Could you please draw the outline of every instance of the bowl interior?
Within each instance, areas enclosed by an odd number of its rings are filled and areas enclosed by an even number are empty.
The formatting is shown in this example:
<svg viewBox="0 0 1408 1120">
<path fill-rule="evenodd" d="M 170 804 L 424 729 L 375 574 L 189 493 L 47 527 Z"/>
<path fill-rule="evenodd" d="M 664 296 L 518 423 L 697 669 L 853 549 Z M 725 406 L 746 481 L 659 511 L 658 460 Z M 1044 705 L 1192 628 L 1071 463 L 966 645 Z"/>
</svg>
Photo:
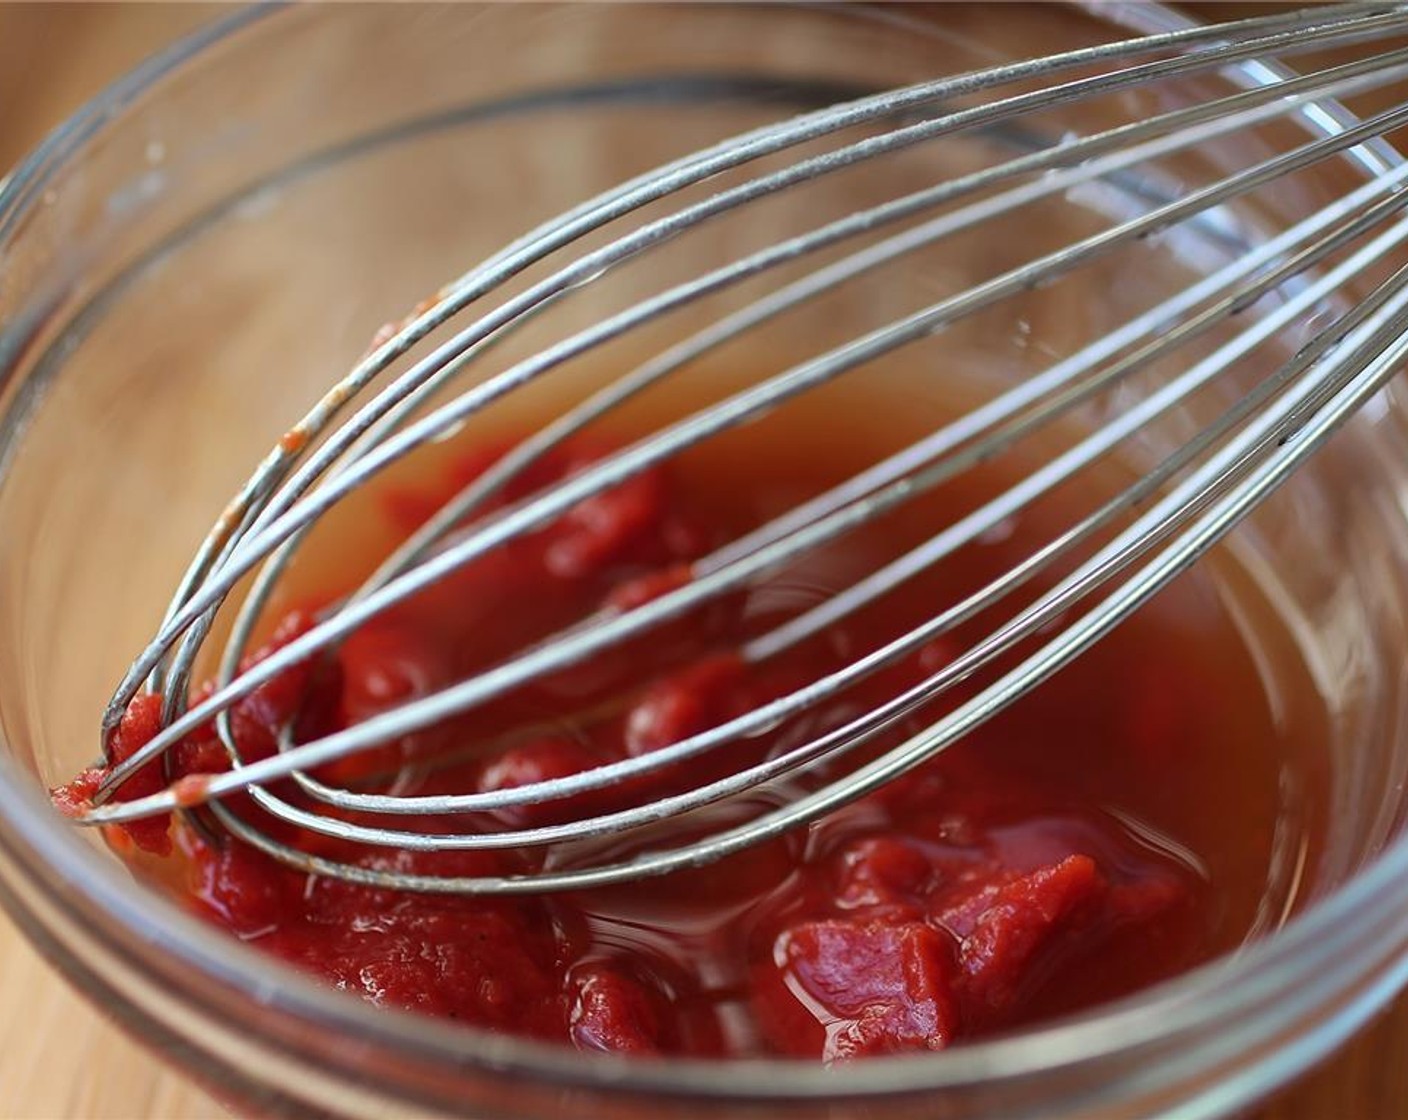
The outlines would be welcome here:
<svg viewBox="0 0 1408 1120">
<path fill-rule="evenodd" d="M 99 713 L 114 683 L 150 636 L 188 559 L 230 493 L 293 420 L 363 353 L 376 329 L 537 223 L 644 170 L 742 131 L 855 94 L 988 64 L 1040 39 L 1042 49 L 1096 40 L 1103 30 L 1068 14 L 1041 12 L 1019 32 L 1002 16 L 963 6 L 933 17 L 895 10 L 494 5 L 397 12 L 378 6 L 288 12 L 139 96 L 46 181 L 44 200 L 0 246 L 9 280 L 0 286 L 0 407 L 0 725 L 5 747 L 40 786 L 62 780 L 94 756 Z M 1400 420 L 1390 401 L 1364 415 L 1231 540 L 1208 573 L 1187 578 L 1154 608 L 1175 613 L 1186 597 L 1209 593 L 1243 635 L 1281 725 L 1304 729 L 1275 789 L 1290 830 L 1268 872 L 1260 930 L 1346 881 L 1393 837 L 1403 821 L 1408 749 L 1398 655 L 1406 625 Z M 844 389 L 836 400 L 947 416 L 954 401 L 1016 384 L 1174 293 L 1190 277 L 1222 266 L 1322 200 L 1348 165 L 1302 176 L 921 341 L 867 370 L 866 390 Z M 1143 168 L 1137 179 L 1059 194 L 1002 221 L 961 231 L 787 315 L 693 367 L 685 383 L 710 393 L 760 362 L 775 370 L 1153 205 L 1285 141 L 1271 131 Z M 482 377 L 641 298 L 765 244 L 989 162 L 994 153 L 1098 125 L 1098 105 L 885 156 L 884 175 L 856 168 L 746 207 L 613 272 L 491 352 Z M 522 425 L 706 322 L 745 306 L 768 286 L 809 273 L 816 259 L 792 263 L 616 341 L 510 401 L 490 423 Z M 1108 475 L 1111 486 L 1158 455 L 1236 386 L 1231 383 L 1146 435 Z M 1232 382 L 1259 377 L 1294 349 L 1313 311 L 1246 362 Z M 713 180 L 643 212 L 646 219 L 796 158 L 794 152 Z M 1150 94 L 1150 110 L 1187 101 L 1201 90 L 1192 81 Z M 1283 618 L 1285 632 L 1269 639 L 1254 622 L 1268 608 Z M 1184 364 L 1231 337 L 1231 327 L 1184 353 Z M 80 843 L 56 820 L 47 844 Z M 249 83 L 244 56 L 259 57 L 261 81 Z M 505 292 L 523 291 L 542 270 L 514 279 Z"/>
</svg>

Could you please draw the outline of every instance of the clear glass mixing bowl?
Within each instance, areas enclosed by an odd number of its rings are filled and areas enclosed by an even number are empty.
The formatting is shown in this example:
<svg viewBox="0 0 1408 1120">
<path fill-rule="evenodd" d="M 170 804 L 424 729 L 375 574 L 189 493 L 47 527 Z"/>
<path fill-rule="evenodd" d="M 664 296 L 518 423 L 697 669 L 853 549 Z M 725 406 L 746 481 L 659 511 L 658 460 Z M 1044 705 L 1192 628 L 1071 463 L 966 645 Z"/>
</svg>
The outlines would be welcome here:
<svg viewBox="0 0 1408 1120">
<path fill-rule="evenodd" d="M 364 5 L 245 12 L 121 82 L 55 134 L 0 189 L 0 900 L 56 967 L 154 1049 L 240 1108 L 263 1114 L 557 1116 L 887 1116 L 1214 1114 L 1235 1110 L 1301 1070 L 1344 1038 L 1408 980 L 1408 842 L 1404 838 L 1408 683 L 1401 669 L 1408 626 L 1408 485 L 1403 418 L 1391 399 L 1379 401 L 1238 536 L 1239 555 L 1288 619 L 1329 713 L 1329 827 L 1295 918 L 1240 953 L 1128 1001 L 1046 1028 L 917 1060 L 878 1060 L 840 1071 L 769 1062 L 624 1061 L 587 1056 L 378 1010 L 325 989 L 189 919 L 52 813 L 42 790 L 88 760 L 106 692 L 151 630 L 169 590 L 217 507 L 291 418 L 359 354 L 377 325 L 532 224 L 642 169 L 755 124 L 844 95 L 1111 36 L 1109 25 L 1068 11 L 882 7 L 513 5 L 417 7 Z M 1184 236 L 1179 267 L 1145 281 L 1166 284 L 1315 205 L 1316 192 L 1300 182 L 1225 228 Z M 1140 288 L 1113 277 L 1064 305 L 1117 323 Z M 1034 359 L 1010 330 L 983 336 L 1016 371 Z M 1363 152 L 1334 172 L 1362 174 Z M 1143 4 L 1138 20 L 1171 18 Z M 1334 128 L 1324 113 L 1302 127 Z"/>
</svg>

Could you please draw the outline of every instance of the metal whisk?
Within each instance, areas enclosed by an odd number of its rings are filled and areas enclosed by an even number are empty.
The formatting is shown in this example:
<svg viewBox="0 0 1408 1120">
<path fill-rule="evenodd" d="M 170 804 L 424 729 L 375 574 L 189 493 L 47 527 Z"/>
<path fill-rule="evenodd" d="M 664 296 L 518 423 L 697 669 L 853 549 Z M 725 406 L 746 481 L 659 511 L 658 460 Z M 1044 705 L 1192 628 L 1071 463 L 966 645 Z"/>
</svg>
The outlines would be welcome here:
<svg viewBox="0 0 1408 1120">
<path fill-rule="evenodd" d="M 1382 137 L 1408 121 L 1408 103 L 1359 121 L 1334 100 L 1408 80 L 1408 6 L 1347 6 L 1276 15 L 1121 42 L 887 91 L 761 128 L 648 172 L 546 223 L 456 280 L 378 345 L 273 448 L 215 524 L 180 584 L 157 635 L 119 684 L 104 718 L 105 748 L 127 704 L 144 686 L 165 695 L 164 731 L 107 775 L 83 823 L 114 823 L 202 805 L 232 834 L 308 872 L 420 892 L 521 893 L 607 884 L 705 863 L 821 817 L 933 757 L 1076 658 L 1204 554 L 1389 381 L 1408 349 L 1408 267 L 1389 272 L 1355 301 L 1335 295 L 1408 242 L 1408 170 Z M 385 609 L 645 469 L 893 351 L 1182 223 L 1213 223 L 1223 205 L 1343 153 L 1372 174 L 1330 204 L 907 448 L 691 565 L 690 581 L 633 609 L 600 612 L 460 682 L 308 743 L 286 736 L 269 759 L 243 761 L 229 725 L 230 706 L 282 672 L 332 647 Z M 1315 309 L 1319 325 L 1287 360 L 1128 487 L 983 588 L 817 681 L 657 752 L 520 788 L 450 796 L 403 796 L 335 788 L 309 775 L 314 768 L 428 727 L 654 628 L 854 530 L 1037 431 L 1054 431 L 1071 410 L 1218 335 L 1213 351 L 1187 358 L 1154 390 L 1132 399 L 1037 470 L 910 552 L 747 644 L 744 660 L 760 662 L 844 619 L 887 589 L 978 538 L 1176 408 Z M 1004 215 L 1094 183 L 1139 188 L 1157 160 L 1284 121 L 1317 123 L 1313 137 L 1198 187 L 1155 193 L 1146 210 L 829 349 L 657 430 L 556 484 L 487 514 L 482 507 L 526 467 L 581 429 L 697 359 L 795 308 L 962 231 L 1001 230 Z M 852 240 L 864 244 L 694 332 L 554 419 L 465 487 L 315 627 L 244 672 L 238 667 L 270 594 L 311 526 L 385 467 L 578 356 L 715 294 Z M 623 263 L 682 237 L 708 236 L 711 220 L 844 170 L 856 175 L 890 155 L 965 134 L 1016 137 L 1002 158 L 758 249 L 616 312 L 429 408 L 430 397 L 481 366 L 486 351 Z M 246 789 L 262 811 L 316 833 L 398 850 L 514 848 L 631 833 L 854 750 L 1015 647 L 1039 635 L 1039 649 L 928 728 L 801 796 L 690 840 L 652 845 L 628 859 L 514 876 L 447 878 L 352 866 L 286 845 L 220 803 Z M 606 788 L 703 754 L 802 712 L 984 612 L 1087 543 L 1099 544 L 1071 572 L 920 683 L 777 756 L 649 803 L 541 827 L 432 833 L 361 822 L 370 814 L 465 817 Z M 126 803 L 109 799 L 125 780 L 213 718 L 233 767 Z M 209 696 L 188 703 L 192 668 L 221 603 L 253 572 Z M 1042 139 L 1040 113 L 1104 97 L 1125 117 L 1089 135 Z M 1129 95 L 1194 76 L 1234 84 L 1237 90 L 1148 114 Z M 805 155 L 670 209 L 692 186 L 806 146 Z M 1275 60 L 1347 44 L 1371 44 L 1355 59 L 1296 75 Z M 361 402 L 376 380 L 431 332 L 478 315 Z M 279 798 L 267 786 L 291 776 L 320 811 Z M 566 261 L 519 291 L 505 286 L 547 259 Z M 1267 296 L 1272 309 L 1254 320 L 1234 317 Z M 584 246 L 607 225 L 624 231 Z M 1129 518 L 1103 545 L 1097 535 Z"/>
</svg>

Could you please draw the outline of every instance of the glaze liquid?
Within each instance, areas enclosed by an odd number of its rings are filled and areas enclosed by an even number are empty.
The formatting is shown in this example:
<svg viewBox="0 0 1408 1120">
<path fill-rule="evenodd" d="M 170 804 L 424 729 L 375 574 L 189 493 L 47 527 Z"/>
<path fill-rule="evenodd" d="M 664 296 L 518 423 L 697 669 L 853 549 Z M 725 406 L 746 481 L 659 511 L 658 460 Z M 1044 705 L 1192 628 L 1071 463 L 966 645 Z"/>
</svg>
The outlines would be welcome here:
<svg viewBox="0 0 1408 1120">
<path fill-rule="evenodd" d="M 845 1005 L 857 977 L 835 979 L 822 939 L 885 921 L 925 939 L 924 922 L 953 934 L 973 891 L 1059 865 L 1073 853 L 1095 862 L 1112 904 L 1087 915 L 1028 967 L 1003 964 L 926 1045 L 1014 1029 L 1126 994 L 1224 953 L 1276 924 L 1296 906 L 1299 871 L 1313 856 L 1322 824 L 1313 797 L 1324 717 L 1286 629 L 1232 572 L 1226 553 L 1192 571 L 1057 678 L 900 782 L 804 830 L 702 869 L 620 887 L 513 904 L 437 899 L 433 913 L 507 910 L 538 940 L 519 970 L 543 976 L 511 997 L 557 1007 L 522 1020 L 460 1009 L 393 982 L 362 983 L 364 997 L 597 1048 L 842 1057 L 913 1047 L 910 1026 L 856 1043 Z M 1061 490 L 824 634 L 757 666 L 706 666 L 914 546 L 1020 477 L 1021 456 L 961 476 L 724 601 L 465 716 L 331 770 L 350 785 L 409 793 L 470 791 L 561 772 L 642 751 L 721 721 L 882 644 L 995 577 L 1099 501 L 1128 474 L 1118 464 Z M 945 408 L 850 381 L 831 386 L 673 459 L 651 485 L 659 523 L 615 550 L 563 562 L 554 529 L 481 561 L 354 634 L 340 655 L 336 721 L 350 722 L 484 668 L 635 585 L 741 534 L 931 431 Z M 421 905 L 378 891 L 365 896 L 270 865 L 232 870 L 182 831 L 192 905 L 250 940 L 354 990 L 367 946 L 327 948 L 328 931 Z M 272 603 L 268 619 L 333 602 L 491 457 L 504 438 L 475 430 L 433 447 L 355 496 L 315 533 Z M 801 741 L 918 680 L 1006 616 L 1007 607 L 979 618 L 808 714 L 692 769 L 615 797 L 652 796 Z M 576 443 L 558 472 L 639 436 L 719 390 L 718 379 L 631 406 Z M 457 874 L 630 855 L 633 842 L 449 860 Z M 790 798 L 822 779 L 814 773 L 773 783 L 745 805 L 710 809 L 680 828 L 702 828 Z M 281 902 L 252 919 L 235 911 L 261 875 L 283 876 Z M 955 703 L 950 697 L 912 714 L 858 758 L 925 727 Z M 557 819 L 572 807 L 552 805 L 472 827 L 519 826 Z M 287 899 L 330 891 L 338 901 L 286 921 Z M 669 704 L 671 687 L 703 699 L 681 724 Z M 911 876 L 876 893 L 856 876 Z M 416 936 L 440 936 L 417 916 Z M 576 809 L 616 807 L 611 797 Z"/>
</svg>

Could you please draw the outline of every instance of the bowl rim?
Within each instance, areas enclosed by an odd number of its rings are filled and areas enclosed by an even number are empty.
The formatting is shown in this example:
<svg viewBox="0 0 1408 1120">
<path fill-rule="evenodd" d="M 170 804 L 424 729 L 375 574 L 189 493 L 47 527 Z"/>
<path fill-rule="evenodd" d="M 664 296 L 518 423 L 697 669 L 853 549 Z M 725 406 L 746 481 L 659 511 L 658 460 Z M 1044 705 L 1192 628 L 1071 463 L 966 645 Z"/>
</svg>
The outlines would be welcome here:
<svg viewBox="0 0 1408 1120">
<path fill-rule="evenodd" d="M 1408 874 L 1408 834 L 1394 839 L 1370 864 L 1263 941 L 1112 1003 L 1012 1036 L 970 1043 L 919 1061 L 903 1057 L 873 1059 L 847 1067 L 843 1081 L 820 1065 L 777 1059 L 630 1058 L 591 1054 L 373 1006 L 341 994 L 211 929 L 154 892 L 140 887 L 114 862 L 103 857 L 61 820 L 11 753 L 0 749 L 0 853 L 36 890 L 86 924 L 88 934 L 143 972 L 151 972 L 151 952 L 166 954 L 165 967 L 211 980 L 220 989 L 312 1026 L 353 1036 L 403 1056 L 505 1077 L 524 1076 L 543 1084 L 627 1094 L 681 1095 L 723 1102 L 877 1098 L 1015 1080 L 1132 1053 L 1162 1042 L 1201 1035 L 1207 1027 L 1255 1012 L 1288 983 L 1338 959 L 1363 913 L 1401 905 Z M 256 26 L 299 10 L 285 4 L 250 7 L 219 18 L 143 63 L 84 104 L 0 181 L 0 244 L 5 240 L 52 180 L 112 120 L 171 74 Z M 1105 23 L 1142 32 L 1172 29 L 1198 22 L 1156 3 L 1105 3 L 1077 0 L 1072 5 Z M 1346 109 L 1331 105 L 1327 116 L 1307 121 L 1321 130 L 1357 120 Z M 1380 1005 L 1408 978 L 1407 960 L 1380 994 Z M 1325 1051 L 1374 1011 L 1369 1006 L 1323 1045 Z M 215 994 L 198 985 L 182 994 L 214 1008 Z M 0 369 L 0 389 L 13 371 Z M 14 905 L 8 888 L 0 898 Z"/>
</svg>

